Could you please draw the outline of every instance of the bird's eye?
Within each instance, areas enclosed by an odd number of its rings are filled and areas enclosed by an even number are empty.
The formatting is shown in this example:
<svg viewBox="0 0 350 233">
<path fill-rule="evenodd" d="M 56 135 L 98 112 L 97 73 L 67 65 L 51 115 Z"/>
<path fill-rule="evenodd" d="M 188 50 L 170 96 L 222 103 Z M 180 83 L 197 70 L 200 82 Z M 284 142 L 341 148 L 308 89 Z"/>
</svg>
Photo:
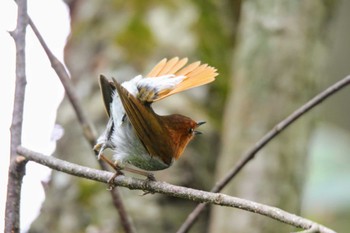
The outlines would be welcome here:
<svg viewBox="0 0 350 233">
<path fill-rule="evenodd" d="M 189 134 L 192 134 L 194 131 L 194 129 L 192 128 L 189 129 Z"/>
</svg>

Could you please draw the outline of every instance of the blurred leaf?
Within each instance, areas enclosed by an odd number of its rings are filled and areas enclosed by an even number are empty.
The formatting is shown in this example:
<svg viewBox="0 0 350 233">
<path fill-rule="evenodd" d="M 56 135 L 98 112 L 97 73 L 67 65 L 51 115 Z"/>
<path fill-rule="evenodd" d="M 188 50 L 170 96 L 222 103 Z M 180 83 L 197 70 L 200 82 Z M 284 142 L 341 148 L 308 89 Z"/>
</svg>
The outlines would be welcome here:
<svg viewBox="0 0 350 233">
<path fill-rule="evenodd" d="M 135 15 L 130 21 L 128 25 L 124 29 L 124 30 L 118 33 L 115 38 L 115 43 L 123 49 L 128 59 L 134 61 L 139 64 L 143 62 L 145 57 L 150 55 L 156 45 L 155 39 L 148 25 L 144 23 L 143 17 L 139 15 Z"/>
</svg>

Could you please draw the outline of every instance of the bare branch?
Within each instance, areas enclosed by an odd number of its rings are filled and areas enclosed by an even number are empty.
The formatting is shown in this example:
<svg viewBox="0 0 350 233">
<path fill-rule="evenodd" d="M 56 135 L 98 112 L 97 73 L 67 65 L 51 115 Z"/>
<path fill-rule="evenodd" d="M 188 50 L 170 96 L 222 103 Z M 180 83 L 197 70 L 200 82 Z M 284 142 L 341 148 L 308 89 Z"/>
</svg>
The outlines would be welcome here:
<svg viewBox="0 0 350 233">
<path fill-rule="evenodd" d="M 213 192 L 219 191 L 228 184 L 243 167 L 251 160 L 255 157 L 256 153 L 262 149 L 265 146 L 281 132 L 310 110 L 318 105 L 326 99 L 334 94 L 343 88 L 350 84 L 350 76 L 347 76 L 320 93 L 312 99 L 306 103 L 278 124 L 270 131 L 265 135 L 250 149 L 243 155 L 240 161 L 226 176 L 213 187 Z"/>
<path fill-rule="evenodd" d="M 74 109 L 79 121 L 82 126 L 84 135 L 87 139 L 92 147 L 96 144 L 96 133 L 92 125 L 88 120 L 85 113 L 82 108 L 79 100 L 74 91 L 74 89 L 70 81 L 69 75 L 64 66 L 53 54 L 48 47 L 40 33 L 33 22 L 28 15 L 28 22 L 33 31 L 38 39 L 49 59 L 52 67 L 55 71 L 59 78 L 71 103 Z"/>
<path fill-rule="evenodd" d="M 255 157 L 256 153 L 262 149 L 265 146 L 280 133 L 302 116 L 310 110 L 318 105 L 326 99 L 336 93 L 343 88 L 350 84 L 350 76 L 345 77 L 317 95 L 309 101 L 303 105 L 282 121 L 266 134 L 251 148 L 243 155 L 241 160 L 230 170 L 224 178 L 217 182 L 215 186 L 211 190 L 211 192 L 220 192 L 241 170 L 245 165 Z M 206 206 L 206 204 L 199 204 L 190 214 L 177 232 L 178 233 L 182 233 L 187 232 L 197 219 L 199 215 L 204 209 Z"/>
<path fill-rule="evenodd" d="M 133 178 L 124 176 L 117 176 L 114 181 L 115 185 L 133 189 L 143 190 L 152 193 L 160 193 L 175 197 L 181 198 L 198 202 L 202 202 L 224 206 L 232 207 L 263 215 L 290 225 L 304 229 L 308 229 L 316 225 L 320 231 L 320 232 L 329 233 L 334 231 L 316 223 L 277 208 L 242 199 L 219 193 L 214 193 L 177 186 L 162 182 L 143 180 Z M 53 169 L 67 173 L 72 175 L 89 179 L 105 183 L 107 183 L 113 174 L 110 172 L 93 169 L 70 163 L 66 161 L 60 160 L 51 156 L 46 156 L 42 154 L 34 152 L 20 146 L 16 151 L 28 159 L 49 167 Z"/>
<path fill-rule="evenodd" d="M 96 132 L 93 126 L 89 121 L 82 107 L 81 103 L 75 93 L 74 88 L 71 83 L 69 75 L 64 66 L 55 56 L 48 47 L 40 33 L 33 22 L 29 16 L 28 17 L 29 25 L 33 30 L 50 61 L 52 68 L 54 69 L 65 89 L 65 91 L 70 101 L 77 116 L 79 122 L 82 127 L 84 136 L 85 136 L 92 148 L 96 142 Z M 119 192 L 118 189 L 112 189 L 111 192 L 113 202 L 119 214 L 121 221 L 122 226 L 126 233 L 131 233 L 135 231 L 130 221 L 126 211 Z M 101 161 L 97 161 L 103 170 L 108 170 L 106 164 Z"/>
<path fill-rule="evenodd" d="M 21 145 L 22 125 L 26 82 L 25 57 L 25 40 L 27 21 L 27 0 L 18 0 L 18 13 L 16 29 L 10 33 L 15 42 L 16 48 L 16 80 L 14 102 L 11 129 L 10 162 L 8 179 L 5 218 L 5 233 L 14 232 L 19 232 L 20 226 L 20 204 L 22 181 L 25 171 L 26 160 L 17 156 L 16 148 Z"/>
</svg>

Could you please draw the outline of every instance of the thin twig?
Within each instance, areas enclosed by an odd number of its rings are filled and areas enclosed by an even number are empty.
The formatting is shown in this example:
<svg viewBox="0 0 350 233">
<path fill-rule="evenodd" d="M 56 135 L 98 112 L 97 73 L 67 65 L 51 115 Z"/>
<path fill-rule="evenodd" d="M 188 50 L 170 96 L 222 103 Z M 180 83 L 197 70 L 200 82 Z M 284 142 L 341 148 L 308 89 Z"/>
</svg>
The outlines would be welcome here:
<svg viewBox="0 0 350 233">
<path fill-rule="evenodd" d="M 28 15 L 28 22 L 30 26 L 34 32 L 50 61 L 52 68 L 54 69 L 65 89 L 66 94 L 70 101 L 77 116 L 79 122 L 83 129 L 83 133 L 85 137 L 88 141 L 92 148 L 96 144 L 96 132 L 94 128 L 87 118 L 85 113 L 79 100 L 75 93 L 74 88 L 71 83 L 69 75 L 64 66 L 54 55 L 48 47 L 40 33 L 33 22 Z M 121 223 L 126 233 L 130 233 L 134 232 L 134 229 L 127 214 L 118 189 L 112 189 L 111 192 L 113 203 L 117 210 L 120 217 Z M 97 161 L 103 170 L 108 170 L 106 164 L 101 161 Z"/>
<path fill-rule="evenodd" d="M 7 195 L 5 217 L 5 233 L 15 232 L 19 232 L 20 228 L 20 203 L 22 182 L 25 171 L 26 160 L 22 157 L 17 156 L 17 148 L 21 143 L 22 130 L 23 114 L 26 82 L 25 55 L 25 40 L 27 21 L 27 0 L 18 0 L 18 13 L 16 29 L 10 33 L 15 42 L 16 48 L 16 78 L 14 102 L 12 118 L 11 131 L 10 160 L 9 172 L 8 176 Z"/>
<path fill-rule="evenodd" d="M 259 151 L 281 132 L 307 112 L 343 88 L 350 84 L 350 76 L 346 76 L 346 77 L 329 87 L 317 95 L 309 101 L 303 105 L 282 121 L 266 134 L 251 148 L 243 155 L 241 160 L 230 170 L 224 178 L 217 182 L 210 192 L 218 192 L 222 190 L 241 170 L 247 163 L 253 159 L 258 151 Z M 183 233 L 187 232 L 197 219 L 200 213 L 203 211 L 206 206 L 206 203 L 197 205 L 195 209 L 191 212 L 185 221 L 176 233 Z"/>
<path fill-rule="evenodd" d="M 329 233 L 334 231 L 312 221 L 287 212 L 281 209 L 246 200 L 219 193 L 214 193 L 172 185 L 167 183 L 133 178 L 120 175 L 113 180 L 115 185 L 133 189 L 143 190 L 149 193 L 160 193 L 197 202 L 204 202 L 224 206 L 232 207 L 263 215 L 268 217 L 293 226 L 304 229 L 308 229 L 313 226 L 317 226 L 320 232 Z M 22 147 L 18 147 L 17 152 L 28 159 L 49 167 L 56 170 L 76 176 L 93 180 L 105 183 L 108 183 L 113 173 L 94 169 L 67 162 L 53 157 L 34 152 Z"/>
</svg>

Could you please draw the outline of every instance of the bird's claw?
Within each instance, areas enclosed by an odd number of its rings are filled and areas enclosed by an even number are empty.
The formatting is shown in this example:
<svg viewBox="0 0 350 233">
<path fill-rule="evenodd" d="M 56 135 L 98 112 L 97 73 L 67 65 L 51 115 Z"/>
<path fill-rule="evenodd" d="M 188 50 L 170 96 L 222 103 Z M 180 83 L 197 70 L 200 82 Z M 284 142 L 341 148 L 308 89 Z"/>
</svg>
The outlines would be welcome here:
<svg viewBox="0 0 350 233">
<path fill-rule="evenodd" d="M 144 189 L 142 194 L 140 194 L 140 196 L 144 196 L 148 194 L 153 194 L 156 192 L 148 191 L 144 191 Z"/>
<path fill-rule="evenodd" d="M 146 180 L 149 181 L 156 181 L 156 179 L 153 173 L 149 173 L 145 176 L 147 177 Z"/>
<path fill-rule="evenodd" d="M 145 187 L 149 186 L 148 185 L 148 182 L 155 181 L 156 181 L 156 179 L 153 173 L 148 173 L 144 175 L 147 177 L 145 181 Z M 147 191 L 143 190 L 143 194 L 142 192 L 141 196 L 144 196 L 148 194 L 152 194 L 156 193 L 152 191 Z"/>
<path fill-rule="evenodd" d="M 111 176 L 113 177 L 109 178 L 107 184 L 108 182 L 108 186 L 107 190 L 109 191 L 113 190 L 116 186 L 114 182 L 114 180 L 117 176 L 121 175 L 125 175 L 124 174 L 122 171 L 118 170 L 116 170 L 116 172 Z"/>
</svg>

